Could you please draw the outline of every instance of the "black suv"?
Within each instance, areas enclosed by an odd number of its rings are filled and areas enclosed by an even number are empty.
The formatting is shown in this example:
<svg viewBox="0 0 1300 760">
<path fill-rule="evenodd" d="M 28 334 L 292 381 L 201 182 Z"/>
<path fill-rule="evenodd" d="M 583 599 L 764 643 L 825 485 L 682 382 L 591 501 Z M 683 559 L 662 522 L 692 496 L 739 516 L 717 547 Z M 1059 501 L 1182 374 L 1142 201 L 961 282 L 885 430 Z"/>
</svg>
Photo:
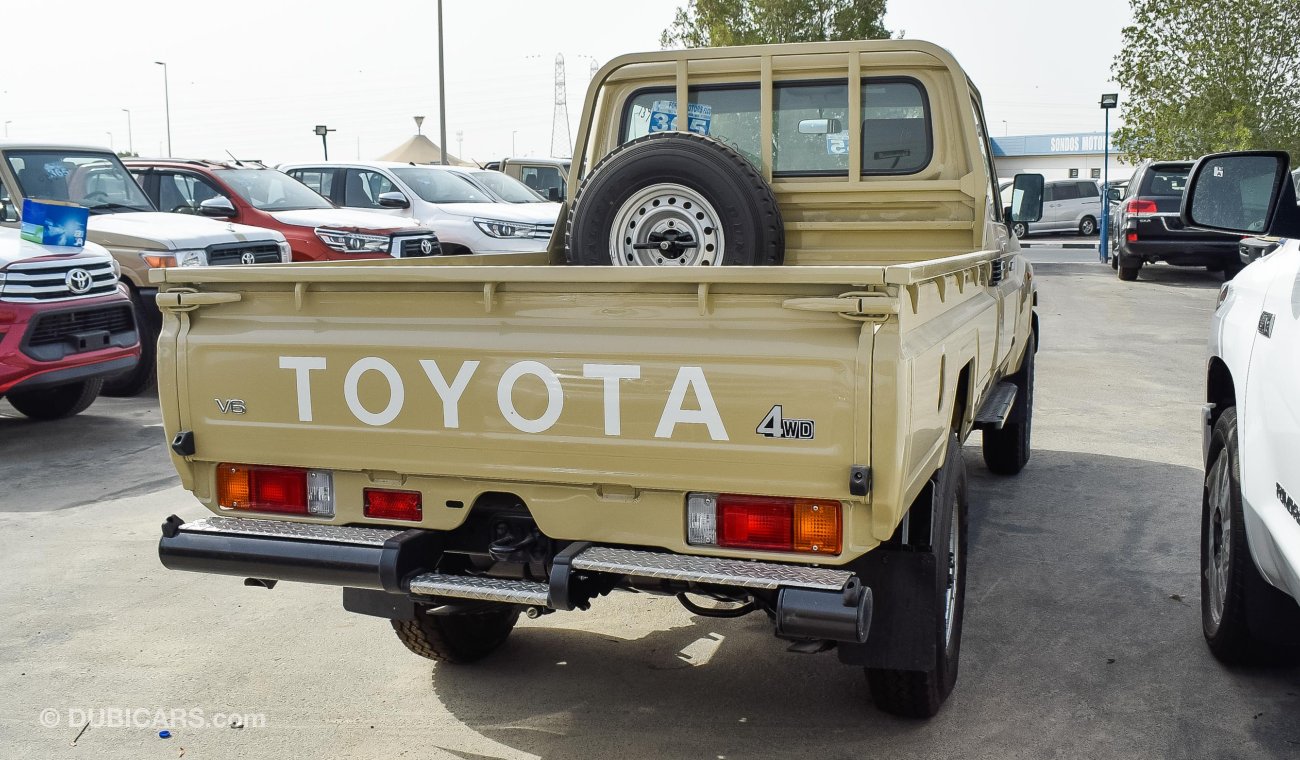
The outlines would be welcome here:
<svg viewBox="0 0 1300 760">
<path fill-rule="evenodd" d="M 1188 174 L 1194 161 L 1156 161 L 1148 160 L 1139 164 L 1114 211 L 1110 232 L 1111 263 L 1121 280 L 1136 280 L 1142 265 L 1160 261 L 1179 266 L 1203 266 L 1211 271 L 1222 272 L 1225 279 L 1231 279 L 1242 267 L 1238 248 L 1241 236 L 1186 229 L 1179 219 L 1179 210 Z"/>
</svg>

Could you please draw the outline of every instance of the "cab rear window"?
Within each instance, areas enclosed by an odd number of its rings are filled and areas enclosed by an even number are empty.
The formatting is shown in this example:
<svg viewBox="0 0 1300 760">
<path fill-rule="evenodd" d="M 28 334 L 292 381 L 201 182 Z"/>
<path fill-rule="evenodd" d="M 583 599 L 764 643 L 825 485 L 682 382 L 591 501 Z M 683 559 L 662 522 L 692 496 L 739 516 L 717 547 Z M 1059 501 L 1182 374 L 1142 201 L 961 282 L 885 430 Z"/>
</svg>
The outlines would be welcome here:
<svg viewBox="0 0 1300 760">
<path fill-rule="evenodd" d="M 776 83 L 773 94 L 773 175 L 779 177 L 802 176 L 848 176 L 849 133 L 847 80 L 825 81 Z M 923 87 L 913 79 L 863 79 L 861 100 L 862 146 L 861 175 L 914 174 L 929 164 L 932 151 L 932 135 L 928 103 Z M 687 130 L 719 139 L 758 166 L 760 159 L 760 93 L 757 83 L 722 87 L 697 86 L 689 91 Z M 678 111 L 672 87 L 639 90 L 625 105 L 622 132 L 622 142 L 677 128 Z"/>
</svg>

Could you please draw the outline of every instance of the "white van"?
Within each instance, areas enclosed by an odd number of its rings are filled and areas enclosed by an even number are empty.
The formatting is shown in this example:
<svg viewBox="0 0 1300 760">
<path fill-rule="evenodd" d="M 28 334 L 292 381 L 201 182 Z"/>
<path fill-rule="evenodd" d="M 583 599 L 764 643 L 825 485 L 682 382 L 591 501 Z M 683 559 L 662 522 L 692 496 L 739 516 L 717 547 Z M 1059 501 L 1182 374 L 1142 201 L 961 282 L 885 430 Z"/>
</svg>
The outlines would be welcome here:
<svg viewBox="0 0 1300 760">
<path fill-rule="evenodd" d="M 1011 232 L 1022 239 L 1027 233 L 1052 232 L 1073 232 L 1080 235 L 1089 236 L 1097 233 L 1101 216 L 1101 192 L 1099 182 L 1089 179 L 1059 179 L 1045 182 L 1042 219 L 1034 223 L 1015 222 Z M 1004 180 L 1000 186 L 1003 208 L 1010 209 L 1011 182 Z M 1009 219 L 1009 211 L 1005 216 Z"/>
</svg>

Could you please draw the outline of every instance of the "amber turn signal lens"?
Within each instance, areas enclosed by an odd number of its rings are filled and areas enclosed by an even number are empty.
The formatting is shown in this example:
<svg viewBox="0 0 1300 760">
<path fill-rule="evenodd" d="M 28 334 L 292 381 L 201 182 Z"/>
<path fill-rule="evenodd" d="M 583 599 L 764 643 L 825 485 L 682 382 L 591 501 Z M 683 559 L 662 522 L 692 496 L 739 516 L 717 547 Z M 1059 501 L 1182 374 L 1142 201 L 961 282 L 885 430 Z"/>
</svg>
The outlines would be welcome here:
<svg viewBox="0 0 1300 760">
<path fill-rule="evenodd" d="M 836 554 L 840 552 L 842 540 L 842 531 L 840 515 L 840 505 L 836 502 L 804 500 L 796 500 L 794 508 L 794 536 L 793 545 L 794 551 L 815 553 Z"/>
<path fill-rule="evenodd" d="M 221 507 L 233 509 L 248 509 L 251 501 L 251 473 L 249 468 L 237 465 L 223 463 L 217 467 L 217 480 L 218 502 Z"/>
</svg>

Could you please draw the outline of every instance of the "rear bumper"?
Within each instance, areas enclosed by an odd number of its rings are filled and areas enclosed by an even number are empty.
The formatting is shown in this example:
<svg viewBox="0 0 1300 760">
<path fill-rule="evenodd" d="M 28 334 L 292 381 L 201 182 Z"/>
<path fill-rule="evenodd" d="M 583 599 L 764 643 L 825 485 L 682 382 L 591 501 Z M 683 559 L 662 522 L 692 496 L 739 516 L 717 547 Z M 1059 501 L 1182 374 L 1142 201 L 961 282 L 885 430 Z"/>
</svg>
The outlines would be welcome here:
<svg viewBox="0 0 1300 760">
<path fill-rule="evenodd" d="M 248 518 L 211 517 L 185 524 L 173 515 L 164 524 L 158 552 L 163 565 L 171 569 L 271 580 L 313 583 L 405 595 L 428 604 L 444 604 L 449 600 L 468 600 L 564 610 L 587 607 L 588 600 L 630 580 L 640 587 L 731 589 L 768 597 L 775 609 L 778 634 L 790 638 L 814 638 L 859 643 L 866 642 L 872 615 L 872 594 L 850 570 L 684 555 L 573 542 L 555 557 L 547 581 L 446 574 L 435 571 L 441 555 L 441 535 L 433 531 L 303 524 Z"/>
<path fill-rule="evenodd" d="M 1239 258 L 1238 241 L 1234 239 L 1208 241 L 1195 239 L 1145 240 L 1133 241 L 1122 240 L 1120 244 L 1120 255 L 1131 260 L 1140 260 L 1149 263 L 1162 261 L 1173 265 L 1186 266 L 1210 266 L 1222 264 L 1226 262 L 1235 263 Z"/>
</svg>

